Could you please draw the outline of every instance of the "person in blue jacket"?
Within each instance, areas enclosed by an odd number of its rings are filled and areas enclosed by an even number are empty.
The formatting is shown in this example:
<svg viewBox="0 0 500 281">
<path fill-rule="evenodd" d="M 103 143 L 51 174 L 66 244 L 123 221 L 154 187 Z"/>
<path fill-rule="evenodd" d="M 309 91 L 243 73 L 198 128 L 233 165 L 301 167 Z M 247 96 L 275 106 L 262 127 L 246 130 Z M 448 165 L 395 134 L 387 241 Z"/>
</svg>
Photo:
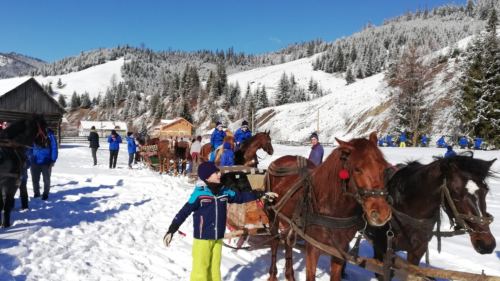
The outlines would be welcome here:
<svg viewBox="0 0 500 281">
<path fill-rule="evenodd" d="M 467 144 L 468 144 L 467 140 L 464 135 L 459 141 L 459 144 L 461 149 L 465 149 L 467 148 Z"/>
<path fill-rule="evenodd" d="M 36 198 L 40 197 L 40 175 L 43 175 L 44 188 L 41 200 L 47 200 L 49 195 L 50 187 L 50 181 L 52 166 L 53 168 L 58 157 L 58 147 L 56 139 L 52 130 L 48 129 L 47 136 L 50 142 L 50 144 L 47 148 L 43 148 L 34 143 L 33 146 L 33 152 L 31 166 L 31 171 L 34 194 L 35 199 Z"/>
<path fill-rule="evenodd" d="M 27 185 L 28 175 L 27 171 L 31 166 L 31 157 L 33 153 L 33 149 L 29 149 L 26 153 L 27 160 L 26 167 L 24 171 L 24 174 L 22 178 L 20 188 L 19 186 L 20 192 L 20 196 L 22 208 L 23 211 L 29 209 L 28 207 L 28 203 L 29 199 L 28 198 Z"/>
<path fill-rule="evenodd" d="M 455 151 L 454 151 L 452 146 L 447 146 L 447 151 L 444 156 L 444 157 L 455 156 L 457 155 Z"/>
<path fill-rule="evenodd" d="M 389 146 L 390 146 L 392 138 L 390 134 L 387 134 L 386 138 L 386 142 L 388 145 Z"/>
<path fill-rule="evenodd" d="M 223 146 L 224 150 L 224 152 L 222 156 L 221 157 L 221 161 L 220 166 L 233 166 L 234 164 L 234 153 L 231 149 L 231 143 L 227 142 L 225 142 Z"/>
<path fill-rule="evenodd" d="M 390 147 L 395 147 L 397 146 L 393 143 L 395 142 L 391 142 L 389 146 Z"/>
<path fill-rule="evenodd" d="M 111 134 L 108 138 L 109 147 L 110 153 L 110 169 L 115 169 L 116 167 L 117 158 L 119 150 L 119 144 L 122 143 L 122 140 L 115 130 L 111 130 Z"/>
<path fill-rule="evenodd" d="M 421 142 L 422 146 L 423 147 L 427 147 L 428 145 L 428 139 L 425 133 L 424 135 Z"/>
<path fill-rule="evenodd" d="M 383 147 L 384 141 L 382 137 L 378 142 L 378 146 L 381 147 Z"/>
<path fill-rule="evenodd" d="M 312 133 L 310 137 L 310 140 L 313 146 L 308 159 L 312 161 L 316 166 L 318 166 L 322 163 L 324 154 L 324 150 L 322 146 L 319 142 L 319 138 L 317 134 L 316 133 Z"/>
<path fill-rule="evenodd" d="M 128 165 L 129 169 L 132 169 L 132 165 L 134 158 L 134 156 L 136 152 L 136 148 L 140 146 L 136 144 L 134 138 L 134 134 L 131 132 L 127 132 L 127 137 L 126 139 L 128 144 L 127 145 L 129 157 Z"/>
<path fill-rule="evenodd" d="M 240 128 L 235 132 L 234 136 L 236 145 L 235 150 L 235 151 L 239 150 L 240 145 L 246 140 L 252 137 L 252 133 L 248 128 L 248 122 L 245 120 L 243 120 L 241 128 Z"/>
<path fill-rule="evenodd" d="M 212 152 L 210 155 L 210 161 L 213 162 L 215 158 L 215 151 L 219 146 L 223 144 L 224 138 L 226 137 L 226 133 L 223 130 L 223 126 L 218 120 L 216 123 L 216 127 L 211 136 L 211 140 L 210 143 Z"/>
<path fill-rule="evenodd" d="M 188 217 L 193 213 L 193 242 L 192 251 L 193 263 L 190 281 L 207 280 L 221 280 L 220 267 L 221 261 L 222 239 L 224 236 L 226 228 L 227 211 L 228 203 L 239 204 L 251 202 L 265 196 L 272 202 L 278 195 L 277 193 L 254 190 L 250 192 L 236 192 L 226 189 L 220 181 L 221 175 L 219 168 L 212 162 L 204 162 L 198 168 L 198 173 L 199 179 L 196 184 L 195 188 L 188 201 L 175 216 L 164 237 L 163 241 L 165 246 L 169 247 L 173 236 Z"/>
<path fill-rule="evenodd" d="M 400 147 L 406 147 L 406 142 L 405 144 L 406 138 L 405 133 L 402 133 L 400 140 Z"/>
<path fill-rule="evenodd" d="M 444 137 L 446 136 L 442 136 L 437 142 L 438 147 L 440 148 L 444 148 L 445 146 L 445 141 Z"/>
<path fill-rule="evenodd" d="M 482 141 L 481 137 L 477 137 L 475 140 L 474 146 L 475 148 L 475 150 L 479 150 L 481 149 Z"/>
</svg>

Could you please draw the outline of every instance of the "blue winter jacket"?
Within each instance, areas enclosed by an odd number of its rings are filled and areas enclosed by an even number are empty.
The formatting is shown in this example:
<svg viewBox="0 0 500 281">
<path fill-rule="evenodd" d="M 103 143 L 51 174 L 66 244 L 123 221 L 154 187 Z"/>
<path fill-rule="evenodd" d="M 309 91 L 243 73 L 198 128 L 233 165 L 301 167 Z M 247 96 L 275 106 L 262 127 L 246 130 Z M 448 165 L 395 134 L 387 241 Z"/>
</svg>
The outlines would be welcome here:
<svg viewBox="0 0 500 281">
<path fill-rule="evenodd" d="M 482 139 L 480 138 L 476 138 L 475 142 L 475 146 L 476 148 L 480 148 L 482 144 Z"/>
<path fill-rule="evenodd" d="M 215 129 L 211 136 L 210 146 L 217 147 L 223 144 L 224 137 L 226 137 L 226 133 L 222 130 L 222 131 Z"/>
<path fill-rule="evenodd" d="M 437 142 L 438 146 L 443 146 L 445 143 L 445 141 L 443 137 L 441 137 Z"/>
<path fill-rule="evenodd" d="M 405 134 L 404 132 L 401 136 L 400 141 L 401 142 L 405 142 L 406 139 Z"/>
<path fill-rule="evenodd" d="M 234 164 L 234 153 L 232 150 L 228 149 L 227 148 L 221 157 L 220 167 L 221 166 L 233 166 Z"/>
<path fill-rule="evenodd" d="M 386 141 L 389 145 L 391 143 L 392 137 L 388 135 L 387 137 L 386 135 Z"/>
<path fill-rule="evenodd" d="M 320 143 L 316 144 L 318 145 L 313 146 L 308 159 L 312 161 L 316 166 L 320 165 L 322 163 L 324 152 L 324 150 Z"/>
<path fill-rule="evenodd" d="M 49 131 L 47 135 L 47 136 L 50 140 L 50 146 L 46 148 L 43 148 L 35 144 L 33 144 L 33 149 L 32 164 L 35 163 L 41 165 L 48 165 L 56 162 L 56 161 L 58 157 L 58 147 L 56 139 L 53 132 Z"/>
<path fill-rule="evenodd" d="M 459 145 L 463 146 L 467 146 L 467 142 L 468 143 L 466 139 L 465 138 L 461 138 L 459 142 Z"/>
<path fill-rule="evenodd" d="M 235 203 L 240 204 L 255 201 L 254 192 L 236 192 L 223 188 L 215 197 L 207 186 L 197 186 L 191 196 L 189 200 L 182 208 L 171 223 L 180 226 L 193 211 L 194 238 L 208 240 L 218 240 L 224 237 L 226 225 L 226 216 L 228 203 Z M 203 182 L 198 181 L 197 184 L 203 185 Z"/>
<path fill-rule="evenodd" d="M 32 149 L 28 149 L 26 153 L 27 161 L 26 165 L 26 169 L 24 170 L 24 174 L 22 178 L 22 180 L 26 180 L 28 179 L 28 175 L 27 171 L 31 166 L 31 157 L 33 153 Z"/>
<path fill-rule="evenodd" d="M 133 138 L 129 137 L 126 138 L 126 139 L 128 143 L 127 148 L 128 146 L 128 152 L 129 154 L 133 154 L 136 153 L 136 147 L 140 146 L 136 144 L 135 143 L 135 142 Z"/>
<path fill-rule="evenodd" d="M 383 145 L 384 141 L 382 139 L 378 141 L 378 145 L 381 146 Z"/>
<path fill-rule="evenodd" d="M 456 152 L 452 150 L 447 152 L 446 152 L 444 156 L 446 157 L 456 155 Z"/>
<path fill-rule="evenodd" d="M 422 144 L 423 144 L 427 143 L 428 139 L 427 136 L 424 135 L 422 141 L 421 140 Z"/>
<path fill-rule="evenodd" d="M 110 135 L 108 138 L 108 143 L 110 143 L 109 146 L 109 150 L 119 150 L 119 143 L 122 143 L 122 140 L 120 136 L 118 135 L 116 135 L 116 141 L 114 141 Z"/>
<path fill-rule="evenodd" d="M 247 139 L 253 136 L 250 130 L 248 128 L 245 133 L 241 128 L 237 130 L 234 135 L 235 141 L 237 143 L 242 143 Z"/>
</svg>

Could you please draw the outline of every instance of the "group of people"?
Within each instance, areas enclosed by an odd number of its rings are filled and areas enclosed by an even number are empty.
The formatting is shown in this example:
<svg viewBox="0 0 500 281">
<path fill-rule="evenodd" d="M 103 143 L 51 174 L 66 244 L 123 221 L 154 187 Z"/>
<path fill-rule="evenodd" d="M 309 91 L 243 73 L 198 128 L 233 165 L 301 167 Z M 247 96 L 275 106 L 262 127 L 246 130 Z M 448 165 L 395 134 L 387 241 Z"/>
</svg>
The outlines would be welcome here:
<svg viewBox="0 0 500 281">
<path fill-rule="evenodd" d="M 27 189 L 28 173 L 28 168 L 31 172 L 34 198 L 41 198 L 41 200 L 48 200 L 50 189 L 50 179 L 52 170 L 58 158 L 58 146 L 57 141 L 52 130 L 48 129 L 47 137 L 49 142 L 47 147 L 42 147 L 34 143 L 33 144 L 33 148 L 28 150 L 26 154 L 27 159 L 27 163 L 20 185 L 20 195 L 22 210 L 28 210 L 29 208 L 28 204 L 29 200 Z M 43 192 L 41 192 L 40 183 L 40 177 L 43 176 Z"/>
<path fill-rule="evenodd" d="M 380 147 L 386 146 L 391 147 L 397 147 L 392 139 L 391 134 L 387 134 L 386 138 L 382 138 L 377 142 Z M 436 143 L 437 147 L 442 148 L 447 148 L 449 145 L 446 143 L 445 136 L 441 136 Z M 468 148 L 468 143 L 467 139 L 464 135 L 459 141 L 459 145 L 462 150 Z M 480 136 L 474 139 L 474 149 L 480 150 L 483 142 Z M 424 134 L 421 141 L 421 147 L 428 147 L 428 138 L 426 134 Z M 402 133 L 400 139 L 400 147 L 406 147 L 406 137 L 405 133 Z"/>
<path fill-rule="evenodd" d="M 210 160 L 212 163 L 215 159 L 215 153 L 216 149 L 222 145 L 224 151 L 221 157 L 221 161 L 220 166 L 234 166 L 234 152 L 239 150 L 240 147 L 243 142 L 252 137 L 252 133 L 249 129 L 247 120 L 243 120 L 240 128 L 235 132 L 234 137 L 234 151 L 232 149 L 232 145 L 229 141 L 224 143 L 224 138 L 226 137 L 226 133 L 223 129 L 224 127 L 222 123 L 218 121 L 216 123 L 216 127 L 211 136 L 210 141 L 211 149 Z"/>
<path fill-rule="evenodd" d="M 136 135 L 132 132 L 127 132 L 127 138 L 126 136 L 127 146 L 127 150 L 129 157 L 128 161 L 128 165 L 129 169 L 133 169 L 132 164 L 134 161 L 134 155 L 136 164 L 139 155 L 138 148 L 141 146 L 137 142 L 142 139 L 142 135 L 138 133 Z M 119 151 L 122 140 L 121 136 L 115 131 L 117 130 L 112 130 L 110 135 L 108 137 L 109 149 L 110 153 L 109 164 L 109 169 L 116 169 L 116 165 Z M 100 146 L 99 143 L 99 136 L 94 126 L 92 126 L 91 131 L 88 137 L 89 147 L 91 148 L 93 160 L 93 166 L 97 166 L 97 151 Z"/>
</svg>

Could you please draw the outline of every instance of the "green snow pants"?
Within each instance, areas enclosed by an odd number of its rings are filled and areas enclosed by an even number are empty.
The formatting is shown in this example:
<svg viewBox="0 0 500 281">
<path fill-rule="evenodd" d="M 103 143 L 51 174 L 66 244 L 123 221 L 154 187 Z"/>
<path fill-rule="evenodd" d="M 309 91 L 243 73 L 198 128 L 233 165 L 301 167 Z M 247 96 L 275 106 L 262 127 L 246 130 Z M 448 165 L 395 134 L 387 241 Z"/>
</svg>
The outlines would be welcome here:
<svg viewBox="0 0 500 281">
<path fill-rule="evenodd" d="M 191 281 L 220 281 L 221 279 L 220 267 L 221 261 L 222 239 L 216 240 L 208 240 L 194 239 L 192 250 L 193 264 L 192 270 L 190 278 Z"/>
</svg>

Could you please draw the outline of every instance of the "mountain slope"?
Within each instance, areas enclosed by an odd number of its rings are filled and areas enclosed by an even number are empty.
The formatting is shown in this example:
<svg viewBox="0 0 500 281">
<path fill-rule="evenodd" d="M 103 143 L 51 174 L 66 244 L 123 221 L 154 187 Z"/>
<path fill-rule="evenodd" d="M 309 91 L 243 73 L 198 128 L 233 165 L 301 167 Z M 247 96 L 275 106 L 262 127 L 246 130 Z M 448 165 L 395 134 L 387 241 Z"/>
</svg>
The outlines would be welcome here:
<svg viewBox="0 0 500 281">
<path fill-rule="evenodd" d="M 18 76 L 22 73 L 24 73 L 30 70 L 38 68 L 47 64 L 39 59 L 32 58 L 22 55 L 15 53 L 10 53 L 6 54 L 0 53 L 0 79 L 5 78 L 9 78 Z"/>
</svg>

